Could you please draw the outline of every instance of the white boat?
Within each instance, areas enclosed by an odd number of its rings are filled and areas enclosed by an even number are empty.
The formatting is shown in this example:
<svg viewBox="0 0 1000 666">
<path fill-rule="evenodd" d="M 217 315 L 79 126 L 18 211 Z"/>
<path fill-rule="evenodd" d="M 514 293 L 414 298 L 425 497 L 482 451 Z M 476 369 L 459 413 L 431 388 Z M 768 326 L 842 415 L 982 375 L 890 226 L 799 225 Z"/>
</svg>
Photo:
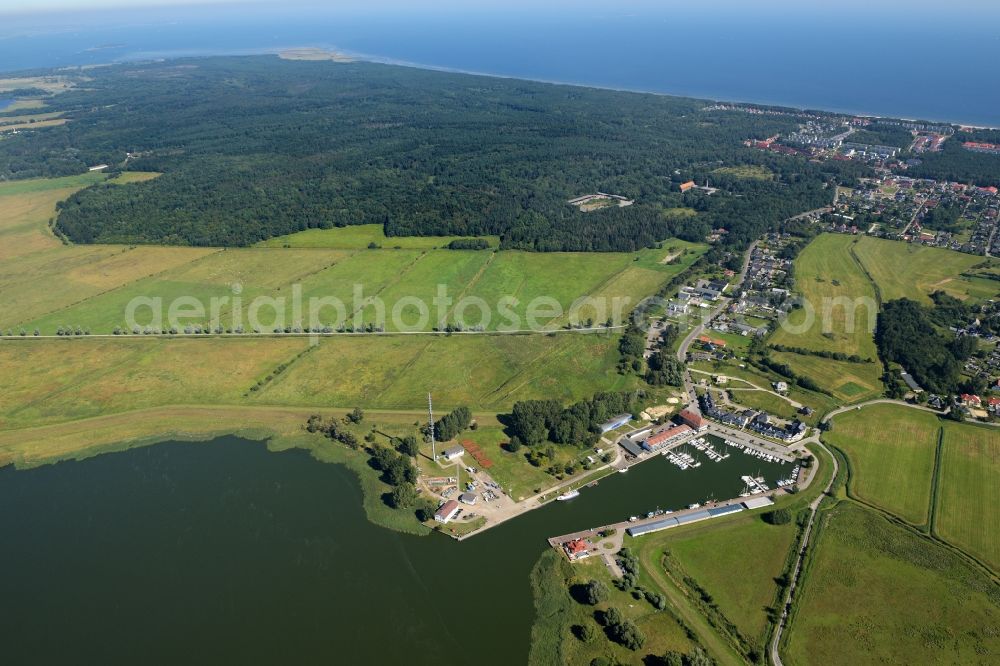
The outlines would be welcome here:
<svg viewBox="0 0 1000 666">
<path fill-rule="evenodd" d="M 575 490 L 571 490 L 571 491 L 561 494 L 555 498 L 559 501 L 564 501 L 574 499 L 580 495 L 579 491 Z"/>
<path fill-rule="evenodd" d="M 618 473 L 627 473 L 628 469 L 628 467 L 625 467 L 618 470 Z"/>
</svg>

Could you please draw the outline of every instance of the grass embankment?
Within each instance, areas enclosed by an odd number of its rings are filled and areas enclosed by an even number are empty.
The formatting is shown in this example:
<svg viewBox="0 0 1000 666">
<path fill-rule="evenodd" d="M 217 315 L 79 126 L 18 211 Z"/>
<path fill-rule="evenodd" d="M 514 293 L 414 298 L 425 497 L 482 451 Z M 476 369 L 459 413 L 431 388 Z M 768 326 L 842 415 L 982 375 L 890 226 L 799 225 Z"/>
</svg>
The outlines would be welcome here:
<svg viewBox="0 0 1000 666">
<path fill-rule="evenodd" d="M 878 285 L 883 299 L 891 300 L 905 297 L 930 305 L 929 294 L 940 289 L 961 300 L 979 301 L 995 297 L 1000 291 L 1000 283 L 988 279 L 966 277 L 962 275 L 983 262 L 984 258 L 949 250 L 863 236 L 854 247 L 855 254 Z"/>
<path fill-rule="evenodd" d="M 684 629 L 669 611 L 658 611 L 644 599 L 638 599 L 614 587 L 609 573 L 601 559 L 596 557 L 572 565 L 549 548 L 542 556 L 532 572 L 531 578 L 535 601 L 536 619 L 532 629 L 532 646 L 528 662 L 533 666 L 547 666 L 551 664 L 589 664 L 591 659 L 603 656 L 615 663 L 639 666 L 650 655 L 659 656 L 668 651 L 690 652 L 693 646 Z M 631 651 L 608 640 L 595 619 L 595 612 L 605 611 L 610 607 L 618 608 L 626 618 L 632 620 L 646 636 L 646 642 L 639 651 Z M 608 600 L 595 606 L 581 604 L 572 597 L 570 591 L 573 586 L 586 584 L 591 579 L 604 582 L 610 592 Z M 589 626 L 597 633 L 589 643 L 574 636 L 574 627 Z"/>
<path fill-rule="evenodd" d="M 799 594 L 784 654 L 786 664 L 928 663 L 991 663 L 1000 649 L 1000 587 L 948 549 L 921 535 L 853 502 L 844 501 L 826 513 Z"/>
<path fill-rule="evenodd" d="M 342 417 L 345 412 L 312 409 L 182 406 L 154 409 L 101 417 L 52 426 L 0 432 L 0 465 L 14 464 L 20 467 L 31 467 L 63 460 L 80 459 L 114 451 L 120 451 L 168 440 L 208 440 L 221 435 L 233 434 L 253 440 L 267 440 L 271 449 L 305 448 L 320 461 L 346 465 L 358 476 L 364 494 L 363 501 L 367 516 L 373 523 L 398 531 L 424 535 L 430 531 L 416 520 L 411 510 L 394 510 L 381 499 L 391 489 L 368 464 L 368 455 L 363 451 L 354 451 L 321 436 L 305 433 L 303 426 L 309 415 L 317 412 L 329 417 Z M 373 427 L 406 429 L 407 425 L 420 418 L 420 412 L 381 412 L 369 410 L 364 422 L 357 428 L 359 435 Z"/>
<path fill-rule="evenodd" d="M 934 414 L 896 405 L 880 404 L 843 414 L 835 418 L 833 430 L 824 436 L 825 440 L 841 449 L 848 456 L 850 467 L 849 490 L 858 497 L 890 512 L 915 525 L 925 525 L 929 519 L 932 480 L 939 432 L 942 424 Z"/>
</svg>

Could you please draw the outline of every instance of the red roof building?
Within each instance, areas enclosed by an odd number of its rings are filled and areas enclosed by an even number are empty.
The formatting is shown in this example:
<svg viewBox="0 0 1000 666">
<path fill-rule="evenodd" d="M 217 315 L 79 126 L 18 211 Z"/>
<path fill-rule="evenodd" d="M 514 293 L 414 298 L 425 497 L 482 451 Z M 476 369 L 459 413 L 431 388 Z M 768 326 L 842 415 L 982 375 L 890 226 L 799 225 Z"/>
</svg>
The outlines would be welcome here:
<svg viewBox="0 0 1000 666">
<path fill-rule="evenodd" d="M 655 451 L 676 439 L 690 433 L 692 429 L 687 425 L 675 425 L 647 438 L 643 444 L 643 448 L 649 451 Z"/>
<path fill-rule="evenodd" d="M 685 424 L 696 431 L 700 430 L 706 425 L 701 415 L 688 409 L 685 409 L 678 413 L 678 418 Z"/>
<path fill-rule="evenodd" d="M 695 181 L 688 181 L 679 185 L 681 193 L 687 192 L 692 189 L 696 187 Z"/>
<path fill-rule="evenodd" d="M 979 396 L 971 394 L 963 394 L 959 397 L 962 403 L 967 406 L 981 406 L 981 400 Z"/>
<path fill-rule="evenodd" d="M 571 561 L 581 559 L 587 557 L 591 554 L 589 544 L 583 539 L 575 539 L 562 543 L 567 556 Z"/>
</svg>

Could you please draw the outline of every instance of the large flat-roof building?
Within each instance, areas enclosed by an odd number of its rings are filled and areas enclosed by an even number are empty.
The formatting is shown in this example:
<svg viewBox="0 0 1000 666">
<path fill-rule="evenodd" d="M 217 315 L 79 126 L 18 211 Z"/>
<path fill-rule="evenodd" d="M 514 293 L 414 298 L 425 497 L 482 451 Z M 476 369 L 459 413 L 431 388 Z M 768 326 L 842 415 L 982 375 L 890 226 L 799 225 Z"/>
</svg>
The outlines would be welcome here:
<svg viewBox="0 0 1000 666">
<path fill-rule="evenodd" d="M 663 430 L 647 438 L 642 445 L 645 450 L 653 452 L 657 451 L 667 446 L 692 433 L 692 429 L 688 426 L 683 424 L 673 426 Z"/>
</svg>

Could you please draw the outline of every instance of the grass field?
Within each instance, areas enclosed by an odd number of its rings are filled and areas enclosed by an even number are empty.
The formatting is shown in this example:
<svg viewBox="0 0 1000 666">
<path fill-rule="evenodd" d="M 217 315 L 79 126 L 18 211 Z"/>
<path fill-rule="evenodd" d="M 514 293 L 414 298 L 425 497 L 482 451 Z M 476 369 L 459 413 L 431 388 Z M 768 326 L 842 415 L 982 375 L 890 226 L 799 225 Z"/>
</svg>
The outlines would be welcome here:
<svg viewBox="0 0 1000 666">
<path fill-rule="evenodd" d="M 797 290 L 803 298 L 805 306 L 791 313 L 787 322 L 801 330 L 789 330 L 780 326 L 771 337 L 770 342 L 792 347 L 839 352 L 864 358 L 878 358 L 872 333 L 876 322 L 876 295 L 871 282 L 849 252 L 854 236 L 825 234 L 818 237 L 804 249 L 795 261 L 794 272 Z M 810 311 L 815 318 L 810 322 Z M 820 385 L 826 385 L 817 376 Z"/>
<path fill-rule="evenodd" d="M 848 412 L 835 418 L 833 430 L 825 434 L 824 438 L 845 452 L 851 463 L 851 489 L 858 497 L 887 510 L 916 525 L 925 525 L 928 520 L 936 450 L 941 422 L 934 414 L 902 406 L 882 404 L 869 406 L 861 410 Z"/>
<path fill-rule="evenodd" d="M 539 311 L 536 324 L 556 328 L 566 323 L 573 303 L 587 296 L 604 305 L 579 308 L 576 321 L 602 323 L 618 309 L 624 314 L 673 276 L 688 268 L 707 247 L 670 239 L 662 248 L 631 253 L 544 253 L 435 250 L 442 238 L 385 238 L 379 224 L 318 231 L 324 242 L 292 243 L 278 238 L 257 248 L 230 249 L 103 246 L 64 246 L 48 228 L 57 202 L 76 190 L 104 180 L 106 175 L 94 173 L 69 178 L 22 181 L 0 185 L 0 274 L 0 327 L 53 334 L 59 326 L 80 327 L 99 334 L 125 327 L 126 306 L 136 298 L 161 299 L 163 320 L 157 322 L 147 307 L 137 311 L 137 324 L 168 329 L 169 306 L 182 296 L 196 299 L 205 312 L 185 323 L 207 325 L 212 320 L 212 299 L 219 299 L 218 322 L 223 328 L 247 328 L 254 299 L 263 298 L 283 310 L 285 326 L 336 325 L 341 314 L 333 307 L 322 308 L 316 321 L 310 320 L 310 299 L 334 298 L 342 302 L 346 324 L 378 322 L 379 306 L 364 304 L 370 297 L 382 302 L 387 330 L 425 330 L 455 322 L 460 314 L 466 326 L 484 325 L 488 330 L 533 328 L 528 312 Z M 272 305 L 266 304 L 256 310 L 261 332 L 270 332 L 277 322 Z M 110 180 L 123 186 L 157 177 L 155 173 L 127 172 Z M 294 304 L 293 284 L 301 288 L 301 306 Z M 386 248 L 402 245 L 405 249 L 367 249 L 372 241 Z M 549 311 L 547 303 L 537 299 L 547 299 L 563 313 Z M 465 296 L 477 300 L 465 306 L 458 305 Z M 483 321 L 482 304 L 489 312 L 490 322 Z M 425 316 L 412 301 L 425 303 Z M 235 307 L 238 284 L 241 307 Z M 504 305 L 501 298 L 517 299 Z"/>
<path fill-rule="evenodd" d="M 566 334 L 558 336 L 348 337 L 325 340 L 277 376 L 274 370 L 311 348 L 306 338 L 218 338 L 212 339 L 122 338 L 8 341 L 0 343 L 0 374 L 5 377 L 5 389 L 0 394 L 0 428 L 26 427 L 125 411 L 174 405 L 363 406 L 367 408 L 418 409 L 426 404 L 426 394 L 431 391 L 443 410 L 464 404 L 495 413 L 509 408 L 515 400 L 531 398 L 583 399 L 600 390 L 627 389 L 637 381 L 614 372 L 617 338 L 599 334 Z M 272 376 L 258 392 L 250 388 Z"/>
<path fill-rule="evenodd" d="M 555 328 L 564 323 L 574 301 L 585 296 L 597 298 L 606 308 L 580 307 L 578 322 L 591 318 L 601 324 L 614 313 L 615 302 L 620 303 L 620 313 L 625 313 L 685 266 L 671 265 L 658 270 L 635 266 L 630 255 L 610 255 L 564 254 L 554 255 L 508 252 L 389 250 L 330 250 L 250 248 L 211 252 L 205 249 L 141 248 L 134 251 L 188 253 L 193 261 L 160 270 L 150 277 L 131 282 L 37 318 L 26 317 L 14 323 L 52 333 L 59 325 L 81 325 L 106 334 L 123 323 L 127 304 L 137 297 L 162 298 L 164 317 L 172 301 L 185 295 L 199 300 L 206 313 L 197 323 L 209 322 L 211 298 L 229 298 L 220 309 L 222 327 L 233 325 L 233 285 L 240 284 L 242 304 L 240 321 L 247 323 L 254 298 L 284 299 L 285 324 L 309 325 L 309 299 L 338 298 L 346 318 L 351 324 L 357 311 L 365 323 L 379 320 L 379 310 L 365 299 L 379 299 L 388 330 L 426 330 L 462 319 L 467 327 L 484 324 L 488 330 L 531 328 L 530 311 L 546 304 L 534 299 L 550 298 L 565 314 L 543 310 L 534 320 L 540 325 Z M 334 325 L 340 316 L 334 307 L 319 309 L 318 323 Z M 273 307 L 257 309 L 263 332 L 274 325 Z M 301 309 L 295 316 L 292 286 L 301 285 Z M 59 264 L 32 267 L 33 272 L 59 270 Z M 425 305 L 424 314 L 409 301 L 414 298 Z M 460 309 L 458 304 L 465 298 L 479 299 Z M 142 310 L 141 325 L 151 320 L 147 310 Z M 34 293 L 39 290 L 37 283 L 23 285 Z M 501 298 L 517 299 L 504 308 Z M 488 310 L 488 322 L 479 303 Z M 448 301 L 435 300 L 442 294 Z"/>
<path fill-rule="evenodd" d="M 532 646 L 528 662 L 533 666 L 547 666 L 551 664 L 589 664 L 593 658 L 604 656 L 614 663 L 632 666 L 644 665 L 646 655 L 661 655 L 668 651 L 689 652 L 693 646 L 670 611 L 656 611 L 646 600 L 635 600 L 630 594 L 620 591 L 613 586 L 607 569 L 598 557 L 571 564 L 550 549 L 546 550 L 532 572 L 532 586 L 535 598 L 536 620 L 532 630 Z M 612 606 L 618 608 L 625 617 L 633 621 L 646 636 L 646 642 L 640 650 L 633 652 L 609 641 L 594 618 L 595 610 L 603 611 Z M 591 579 L 603 581 L 610 591 L 609 600 L 594 607 L 577 603 L 569 593 L 570 586 L 585 583 Z M 593 642 L 586 643 L 574 636 L 572 628 L 576 626 L 592 626 L 598 635 Z"/>
<path fill-rule="evenodd" d="M 65 124 L 69 121 L 64 118 L 50 118 L 52 119 L 41 120 L 34 122 L 26 122 L 14 124 L 8 124 L 0 125 L 0 133 L 29 130 L 41 129 Z"/>
<path fill-rule="evenodd" d="M 32 122 L 45 121 L 58 118 L 63 114 L 60 112 L 48 112 L 44 113 L 39 113 L 19 115 L 6 115 L 0 116 L 0 130 L 9 125 L 20 125 L 27 124 Z"/>
<path fill-rule="evenodd" d="M 774 579 L 783 572 L 796 532 L 795 524 L 776 526 L 765 524 L 756 513 L 711 524 L 705 523 L 654 534 L 636 541 L 641 549 L 669 550 L 671 557 L 679 563 L 683 573 L 691 576 L 711 595 L 725 617 L 729 619 L 746 638 L 760 642 L 769 624 L 767 609 L 774 605 L 778 589 Z"/>
<path fill-rule="evenodd" d="M 389 237 L 384 234 L 382 224 L 367 224 L 328 229 L 312 229 L 266 240 L 257 245 L 264 247 L 281 248 L 285 247 L 300 248 L 365 249 L 372 243 L 388 249 L 422 249 L 426 250 L 446 247 L 451 241 L 466 237 L 452 236 L 418 237 Z M 484 237 L 495 249 L 499 244 L 499 237 L 488 236 Z"/>
<path fill-rule="evenodd" d="M 927 664 L 932 663 L 985 664 L 994 662 L 1000 647 L 1000 588 L 945 548 L 854 503 L 844 501 L 823 516 L 824 523 L 816 543 L 816 549 L 805 576 L 789 631 L 783 662 L 792 665 L 807 664 L 850 665 L 866 663 Z"/>
<path fill-rule="evenodd" d="M 771 386 L 773 382 L 783 380 L 779 375 L 762 372 L 753 367 L 746 364 L 742 368 L 735 360 L 725 362 L 699 362 L 692 364 L 693 368 L 717 375 L 721 374 L 726 376 L 745 380 L 759 387 L 766 388 Z M 796 386 L 791 386 L 787 396 L 793 400 L 814 409 L 816 413 L 806 421 L 816 421 L 820 416 L 836 407 L 838 403 L 832 398 L 824 394 L 806 391 Z M 731 386 L 738 388 L 746 385 L 735 381 Z"/>
<path fill-rule="evenodd" d="M 26 110 L 34 110 L 43 108 L 47 105 L 42 99 L 17 99 L 11 104 L 3 108 L 1 112 L 4 114 L 9 114 Z"/>
<path fill-rule="evenodd" d="M 745 385 L 738 381 L 731 381 L 727 387 L 731 394 L 734 401 L 753 409 L 766 411 L 771 414 L 786 419 L 799 418 L 798 410 L 787 401 L 769 392 L 740 387 Z"/>
<path fill-rule="evenodd" d="M 767 167 L 760 165 L 739 165 L 741 166 L 722 167 L 715 169 L 713 173 L 732 176 L 738 178 L 756 180 L 769 180 L 773 179 L 773 174 Z"/>
<path fill-rule="evenodd" d="M 883 390 L 881 380 L 881 367 L 879 363 L 854 363 L 834 360 L 816 356 L 811 356 L 785 352 L 771 352 L 771 358 L 790 367 L 796 374 L 809 377 L 833 394 L 836 399 L 844 403 L 862 402 L 880 396 Z"/>
<path fill-rule="evenodd" d="M 471 441 L 478 445 L 494 464 L 488 472 L 516 502 L 535 494 L 540 489 L 547 488 L 555 483 L 555 479 L 540 468 L 532 466 L 526 462 L 523 449 L 516 453 L 511 453 L 502 448 L 501 444 L 509 440 L 500 427 L 479 427 L 474 431 L 470 430 L 460 434 L 459 441 Z"/>
<path fill-rule="evenodd" d="M 935 529 L 939 536 L 961 548 L 989 566 L 1000 572 L 1000 456 L 1000 431 L 984 427 L 946 423 L 943 445 Z"/>
<path fill-rule="evenodd" d="M 863 236 L 854 247 L 856 255 L 877 283 L 884 301 L 906 297 L 927 304 L 931 303 L 929 294 L 938 290 L 942 290 L 959 299 L 977 301 L 995 298 L 1000 292 L 1000 283 L 991 280 L 970 278 L 960 275 L 984 261 L 982 257 L 939 248 L 934 248 Z M 842 236 L 845 240 L 852 237 Z"/>
</svg>

